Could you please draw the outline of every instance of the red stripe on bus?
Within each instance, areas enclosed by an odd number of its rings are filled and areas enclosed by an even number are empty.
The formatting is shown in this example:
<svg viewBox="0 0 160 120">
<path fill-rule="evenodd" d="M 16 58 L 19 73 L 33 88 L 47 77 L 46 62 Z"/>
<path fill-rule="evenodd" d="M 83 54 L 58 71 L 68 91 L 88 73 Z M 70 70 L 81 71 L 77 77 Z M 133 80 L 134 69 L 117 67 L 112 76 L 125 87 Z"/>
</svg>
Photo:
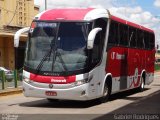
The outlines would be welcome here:
<svg viewBox="0 0 160 120">
<path fill-rule="evenodd" d="M 33 81 L 42 83 L 46 83 L 61 84 L 65 84 L 72 83 L 76 81 L 76 76 L 75 75 L 71 76 L 64 77 L 62 76 L 48 76 L 36 75 L 31 73 L 30 75 L 30 79 Z"/>
</svg>

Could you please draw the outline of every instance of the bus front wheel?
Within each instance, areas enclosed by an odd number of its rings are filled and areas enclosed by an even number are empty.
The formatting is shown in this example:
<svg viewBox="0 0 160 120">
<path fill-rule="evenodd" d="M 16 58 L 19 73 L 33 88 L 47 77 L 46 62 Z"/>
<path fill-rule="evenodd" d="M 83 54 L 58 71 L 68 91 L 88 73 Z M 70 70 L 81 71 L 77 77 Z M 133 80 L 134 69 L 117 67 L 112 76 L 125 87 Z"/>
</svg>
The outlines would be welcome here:
<svg viewBox="0 0 160 120">
<path fill-rule="evenodd" d="M 109 83 L 106 82 L 103 89 L 103 95 L 100 99 L 100 102 L 103 103 L 107 102 L 111 93 L 111 88 L 109 84 Z"/>
<path fill-rule="evenodd" d="M 51 102 L 58 102 L 60 100 L 56 99 L 47 98 L 48 101 Z"/>
</svg>

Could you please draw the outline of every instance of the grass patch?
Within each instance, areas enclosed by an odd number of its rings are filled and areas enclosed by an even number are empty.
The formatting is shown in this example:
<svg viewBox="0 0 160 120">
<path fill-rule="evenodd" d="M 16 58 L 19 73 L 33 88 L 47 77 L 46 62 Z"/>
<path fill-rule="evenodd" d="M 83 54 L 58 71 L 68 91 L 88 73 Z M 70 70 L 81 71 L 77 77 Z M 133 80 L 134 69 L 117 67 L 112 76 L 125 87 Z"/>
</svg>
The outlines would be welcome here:
<svg viewBox="0 0 160 120">
<path fill-rule="evenodd" d="M 160 70 L 160 64 L 158 65 L 159 64 L 155 64 L 155 71 Z"/>
</svg>

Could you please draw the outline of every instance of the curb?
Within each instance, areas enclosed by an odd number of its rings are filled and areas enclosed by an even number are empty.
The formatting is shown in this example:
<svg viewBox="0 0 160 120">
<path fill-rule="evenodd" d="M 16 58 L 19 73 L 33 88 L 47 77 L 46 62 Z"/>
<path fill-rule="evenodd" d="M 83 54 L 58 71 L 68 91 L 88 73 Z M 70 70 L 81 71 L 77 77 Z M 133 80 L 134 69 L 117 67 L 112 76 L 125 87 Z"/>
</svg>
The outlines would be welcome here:
<svg viewBox="0 0 160 120">
<path fill-rule="evenodd" d="M 0 91 L 0 96 L 6 96 L 10 95 L 19 94 L 23 92 L 22 88 L 16 88 L 18 89 L 13 89 Z"/>
</svg>

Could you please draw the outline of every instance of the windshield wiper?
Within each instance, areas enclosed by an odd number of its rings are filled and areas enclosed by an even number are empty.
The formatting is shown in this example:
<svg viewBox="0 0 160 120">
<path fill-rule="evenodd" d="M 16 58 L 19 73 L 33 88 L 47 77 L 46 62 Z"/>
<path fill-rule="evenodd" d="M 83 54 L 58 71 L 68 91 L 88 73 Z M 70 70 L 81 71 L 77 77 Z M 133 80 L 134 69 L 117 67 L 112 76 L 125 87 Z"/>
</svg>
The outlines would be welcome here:
<svg viewBox="0 0 160 120">
<path fill-rule="evenodd" d="M 36 69 L 37 72 L 39 72 L 40 70 L 43 67 L 43 63 L 48 59 L 48 61 L 50 61 L 50 56 L 51 56 L 54 47 L 54 44 L 52 44 L 52 41 L 50 46 L 51 47 L 50 49 L 47 53 L 42 59 L 38 65 Z M 53 41 L 53 40 L 52 40 Z M 55 56 L 55 55 L 54 56 Z"/>
<path fill-rule="evenodd" d="M 56 60 L 57 55 L 60 60 L 63 67 L 66 72 L 68 72 L 68 70 L 65 64 L 63 59 L 62 58 L 61 53 L 57 51 L 57 49 L 56 44 L 51 43 L 51 47 L 49 52 L 44 56 L 37 67 L 36 71 L 39 72 L 42 67 L 43 67 L 43 63 L 48 60 L 49 61 L 50 61 L 50 57 L 53 51 L 53 54 L 52 67 L 52 73 L 53 71 L 55 62 Z"/>
<path fill-rule="evenodd" d="M 49 62 L 50 60 L 51 54 L 53 53 L 52 67 L 52 71 L 53 73 L 54 66 L 56 59 L 57 55 L 58 56 L 65 71 L 67 72 L 68 70 L 65 64 L 63 59 L 62 59 L 61 55 L 57 50 L 57 42 L 56 42 L 58 38 L 58 36 L 59 26 L 57 29 L 55 40 L 54 38 L 51 42 L 50 47 L 49 53 L 48 51 L 47 53 L 42 59 L 36 69 L 37 72 L 39 73 L 39 72 L 43 66 L 43 63 L 48 60 Z"/>
<path fill-rule="evenodd" d="M 68 74 L 68 70 L 65 64 L 63 59 L 62 58 L 61 53 L 57 51 L 57 55 L 59 58 L 64 69 Z"/>
<path fill-rule="evenodd" d="M 59 24 L 57 24 L 58 26 L 55 34 L 55 38 L 51 41 L 50 48 L 50 49 L 47 53 L 42 59 L 36 69 L 37 72 L 39 72 L 43 66 L 43 64 L 47 59 L 48 57 L 48 61 L 50 61 L 50 57 L 52 53 L 53 52 L 54 52 L 53 56 L 54 60 L 55 63 L 56 55 L 56 41 L 58 37 Z"/>
</svg>

